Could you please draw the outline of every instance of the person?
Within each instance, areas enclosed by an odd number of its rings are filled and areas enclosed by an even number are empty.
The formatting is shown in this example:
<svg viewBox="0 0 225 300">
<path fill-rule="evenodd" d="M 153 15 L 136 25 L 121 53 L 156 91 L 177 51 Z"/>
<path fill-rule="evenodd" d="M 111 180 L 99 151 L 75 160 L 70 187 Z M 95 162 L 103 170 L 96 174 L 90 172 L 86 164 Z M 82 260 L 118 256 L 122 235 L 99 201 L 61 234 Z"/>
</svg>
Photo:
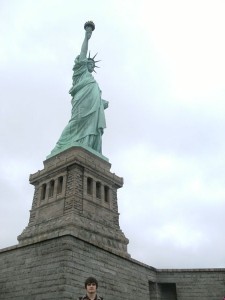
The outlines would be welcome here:
<svg viewBox="0 0 225 300">
<path fill-rule="evenodd" d="M 87 57 L 88 47 L 88 42 L 92 35 L 93 27 L 87 25 L 85 28 L 85 37 L 81 48 L 80 55 L 77 56 L 75 60 L 75 64 L 73 68 L 72 85 L 69 93 L 72 97 L 71 104 L 72 104 L 71 119 L 63 131 L 55 147 L 51 152 L 50 157 L 73 146 L 82 146 L 88 149 L 90 148 L 101 154 L 102 152 L 102 137 L 106 124 L 104 111 L 108 106 L 108 101 L 101 99 L 101 91 L 97 83 L 92 74 L 96 66 L 95 55 L 92 59 L 89 52 L 89 57 Z"/>
<path fill-rule="evenodd" d="M 82 300 L 103 300 L 103 298 L 98 296 L 97 294 L 98 282 L 95 277 L 88 277 L 85 281 L 85 283 L 86 295 L 77 299 Z"/>
</svg>

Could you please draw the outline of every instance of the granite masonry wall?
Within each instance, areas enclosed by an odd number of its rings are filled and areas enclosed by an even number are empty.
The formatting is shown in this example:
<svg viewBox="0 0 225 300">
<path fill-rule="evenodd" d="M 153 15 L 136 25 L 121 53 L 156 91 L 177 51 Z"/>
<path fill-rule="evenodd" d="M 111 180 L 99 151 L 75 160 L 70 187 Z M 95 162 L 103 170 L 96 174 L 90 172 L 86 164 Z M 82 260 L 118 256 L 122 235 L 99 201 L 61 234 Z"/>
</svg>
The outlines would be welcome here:
<svg viewBox="0 0 225 300">
<path fill-rule="evenodd" d="M 105 300 L 134 300 L 138 299 L 163 300 L 222 300 L 225 295 L 225 269 L 209 270 L 157 270 L 151 267 L 129 258 L 124 258 L 106 251 L 72 236 L 68 235 L 25 246 L 15 246 L 0 250 L 0 300 L 12 299 L 19 300 L 38 300 L 51 299 L 58 300 L 75 299 L 84 293 L 83 282 L 88 276 L 93 275 L 99 280 L 99 294 L 103 296 Z"/>
<path fill-rule="evenodd" d="M 157 285 L 162 288 L 168 287 L 170 284 L 171 286 L 175 283 L 177 298 L 179 300 L 217 300 L 215 299 L 222 300 L 225 295 L 225 269 L 177 269 L 172 269 L 168 270 L 157 270 Z M 166 298 L 164 299 L 170 300 L 170 298 Z M 163 296 L 161 300 L 164 300 Z"/>
</svg>

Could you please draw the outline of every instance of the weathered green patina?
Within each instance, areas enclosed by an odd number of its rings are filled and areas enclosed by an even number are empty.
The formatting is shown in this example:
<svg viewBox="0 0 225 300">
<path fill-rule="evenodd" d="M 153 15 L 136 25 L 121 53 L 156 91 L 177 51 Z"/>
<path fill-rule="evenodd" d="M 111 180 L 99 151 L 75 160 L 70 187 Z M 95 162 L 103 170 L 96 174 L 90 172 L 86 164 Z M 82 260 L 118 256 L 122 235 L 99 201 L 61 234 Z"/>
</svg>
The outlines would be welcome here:
<svg viewBox="0 0 225 300">
<path fill-rule="evenodd" d="M 75 60 L 75 64 L 73 68 L 73 74 L 72 78 L 73 80 L 72 87 L 69 92 L 71 94 L 72 98 L 71 102 L 72 106 L 71 119 L 63 131 L 55 147 L 47 157 L 47 159 L 73 146 L 79 146 L 83 147 L 89 151 L 98 155 L 105 159 L 106 159 L 102 154 L 102 136 L 104 129 L 106 126 L 104 110 L 108 107 L 108 102 L 101 98 L 101 91 L 96 81 L 91 73 L 94 71 L 95 65 L 94 58 L 87 57 L 88 43 L 94 29 L 92 21 L 90 22 L 90 26 L 85 24 L 85 37 L 81 49 L 80 55 L 77 56 Z"/>
</svg>

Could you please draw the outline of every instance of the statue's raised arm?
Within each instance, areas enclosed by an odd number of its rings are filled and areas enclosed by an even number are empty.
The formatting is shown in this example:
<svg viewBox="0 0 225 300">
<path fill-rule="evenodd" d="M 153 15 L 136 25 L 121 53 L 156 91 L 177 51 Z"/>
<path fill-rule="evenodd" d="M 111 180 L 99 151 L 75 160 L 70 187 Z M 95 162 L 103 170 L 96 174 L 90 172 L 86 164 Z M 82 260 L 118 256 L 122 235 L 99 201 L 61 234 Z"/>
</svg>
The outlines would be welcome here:
<svg viewBox="0 0 225 300">
<path fill-rule="evenodd" d="M 101 156 L 102 150 L 102 135 L 106 126 L 104 110 L 108 107 L 108 101 L 101 99 L 101 91 L 96 81 L 92 75 L 94 70 L 96 61 L 94 59 L 96 55 L 92 58 L 87 56 L 89 39 L 91 38 L 93 30 L 96 28 L 92 21 L 87 21 L 84 26 L 85 30 L 85 35 L 80 54 L 76 57 L 73 69 L 72 86 L 69 92 L 72 97 L 71 104 L 72 102 L 72 107 L 71 118 L 68 124 L 63 131 L 54 149 L 53 149 L 48 157 L 51 157 L 73 146 L 81 146 L 94 153 Z"/>
<path fill-rule="evenodd" d="M 85 37 L 81 48 L 80 57 L 81 60 L 87 57 L 88 46 L 88 42 L 92 35 L 92 31 L 94 30 L 94 26 L 93 28 L 94 23 L 90 21 L 91 22 L 86 22 L 84 27 L 85 29 Z"/>
</svg>

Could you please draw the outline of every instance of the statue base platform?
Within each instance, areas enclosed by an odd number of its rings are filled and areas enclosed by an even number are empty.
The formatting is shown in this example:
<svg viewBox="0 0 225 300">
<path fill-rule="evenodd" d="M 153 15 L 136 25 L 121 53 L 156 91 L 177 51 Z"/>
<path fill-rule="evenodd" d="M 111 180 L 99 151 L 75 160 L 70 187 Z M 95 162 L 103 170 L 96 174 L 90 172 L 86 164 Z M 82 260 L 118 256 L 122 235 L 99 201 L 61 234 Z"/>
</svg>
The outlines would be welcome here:
<svg viewBox="0 0 225 300">
<path fill-rule="evenodd" d="M 45 158 L 48 159 L 54 156 L 59 154 L 72 147 L 80 147 L 87 150 L 89 152 L 102 159 L 106 161 L 109 161 L 109 159 L 100 153 L 96 151 L 90 147 L 82 145 L 79 143 L 74 142 L 72 143 L 67 145 L 62 148 L 52 150 L 50 154 Z"/>
</svg>

